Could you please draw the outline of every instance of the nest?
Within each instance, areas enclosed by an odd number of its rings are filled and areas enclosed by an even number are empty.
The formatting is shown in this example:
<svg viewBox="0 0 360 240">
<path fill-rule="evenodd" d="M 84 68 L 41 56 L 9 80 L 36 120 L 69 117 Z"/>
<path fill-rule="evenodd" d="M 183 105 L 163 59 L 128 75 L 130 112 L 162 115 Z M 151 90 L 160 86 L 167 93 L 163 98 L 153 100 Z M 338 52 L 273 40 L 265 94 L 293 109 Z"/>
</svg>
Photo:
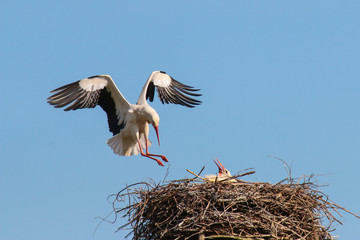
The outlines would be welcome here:
<svg viewBox="0 0 360 240">
<path fill-rule="evenodd" d="M 333 222 L 342 223 L 331 214 L 340 210 L 347 210 L 329 201 L 325 195 L 317 189 L 316 185 L 311 182 L 311 178 L 300 178 L 301 183 L 290 178 L 276 184 L 260 182 L 246 182 L 239 179 L 239 177 L 250 173 L 234 176 L 235 182 L 225 181 L 200 181 L 196 178 L 164 182 L 157 184 L 151 180 L 144 182 L 132 184 L 113 196 L 113 208 L 117 216 L 128 218 L 128 223 L 120 227 L 119 230 L 131 226 L 131 231 L 128 235 L 137 240 L 164 239 L 264 239 L 333 239 L 330 233 Z"/>
</svg>

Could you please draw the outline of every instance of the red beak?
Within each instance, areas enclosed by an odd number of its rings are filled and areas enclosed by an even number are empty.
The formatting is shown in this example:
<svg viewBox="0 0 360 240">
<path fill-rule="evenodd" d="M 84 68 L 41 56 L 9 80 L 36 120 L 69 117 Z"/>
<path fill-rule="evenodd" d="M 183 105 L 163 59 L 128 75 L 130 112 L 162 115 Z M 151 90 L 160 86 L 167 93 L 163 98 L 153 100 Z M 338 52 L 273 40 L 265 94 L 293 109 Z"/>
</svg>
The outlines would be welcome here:
<svg viewBox="0 0 360 240">
<path fill-rule="evenodd" d="M 160 141 L 159 137 L 158 126 L 153 126 L 156 132 L 159 146 L 160 146 Z"/>
<path fill-rule="evenodd" d="M 215 157 L 218 162 L 218 163 L 214 160 L 213 160 L 215 164 L 216 164 L 219 169 L 219 174 L 221 174 L 224 170 L 225 169 L 221 162 Z"/>
<path fill-rule="evenodd" d="M 219 160 L 219 159 L 215 157 L 218 162 L 220 165 L 223 171 L 224 169 L 225 171 L 225 168 Z"/>
</svg>

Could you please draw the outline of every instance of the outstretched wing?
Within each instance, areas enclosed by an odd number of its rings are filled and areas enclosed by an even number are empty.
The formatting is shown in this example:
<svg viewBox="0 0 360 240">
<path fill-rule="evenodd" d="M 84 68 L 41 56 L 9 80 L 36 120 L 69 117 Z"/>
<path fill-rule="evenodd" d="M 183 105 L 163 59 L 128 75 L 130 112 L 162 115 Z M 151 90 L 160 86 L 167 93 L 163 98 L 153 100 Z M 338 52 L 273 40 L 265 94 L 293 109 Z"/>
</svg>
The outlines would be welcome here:
<svg viewBox="0 0 360 240">
<path fill-rule="evenodd" d="M 168 103 L 179 104 L 188 107 L 192 108 L 202 103 L 200 101 L 191 97 L 198 97 L 202 94 L 195 93 L 201 89 L 196 89 L 192 87 L 181 83 L 177 81 L 164 72 L 162 71 L 156 71 L 151 74 L 149 78 L 145 84 L 138 100 L 138 104 L 145 104 L 147 98 L 152 102 L 154 98 L 155 91 L 155 87 L 161 102 L 164 104 L 170 104 Z"/>
<path fill-rule="evenodd" d="M 109 75 L 97 75 L 71 83 L 51 91 L 51 93 L 55 93 L 47 99 L 49 104 L 54 106 L 55 108 L 59 108 L 67 106 L 64 110 L 66 111 L 87 108 L 93 108 L 100 105 L 107 114 L 109 127 L 109 131 L 116 135 L 125 127 L 126 122 L 125 115 L 130 106 L 130 104 L 122 95 Z"/>
</svg>

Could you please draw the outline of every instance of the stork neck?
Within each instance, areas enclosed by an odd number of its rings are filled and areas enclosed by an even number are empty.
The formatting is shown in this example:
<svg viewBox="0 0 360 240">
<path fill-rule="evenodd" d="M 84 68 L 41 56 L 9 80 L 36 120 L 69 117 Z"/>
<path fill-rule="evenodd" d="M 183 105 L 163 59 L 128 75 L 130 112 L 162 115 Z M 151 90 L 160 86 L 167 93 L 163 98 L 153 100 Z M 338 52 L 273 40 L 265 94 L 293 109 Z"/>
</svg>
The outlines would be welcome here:
<svg viewBox="0 0 360 240">
<path fill-rule="evenodd" d="M 137 104 L 147 104 L 146 99 L 146 94 L 148 87 L 149 84 L 154 74 L 154 71 L 149 77 L 146 82 L 142 89 L 142 90 L 138 99 Z"/>
</svg>

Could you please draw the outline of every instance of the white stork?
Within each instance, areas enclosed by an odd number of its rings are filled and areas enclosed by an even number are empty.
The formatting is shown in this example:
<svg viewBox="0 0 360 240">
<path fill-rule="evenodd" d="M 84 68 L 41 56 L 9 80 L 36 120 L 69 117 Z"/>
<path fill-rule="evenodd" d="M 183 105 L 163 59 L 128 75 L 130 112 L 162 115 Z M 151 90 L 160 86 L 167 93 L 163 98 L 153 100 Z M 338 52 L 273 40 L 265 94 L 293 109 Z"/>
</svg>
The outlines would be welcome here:
<svg viewBox="0 0 360 240">
<path fill-rule="evenodd" d="M 232 176 L 229 170 L 226 169 L 223 165 L 218 158 L 215 157 L 215 160 L 216 158 L 217 162 L 214 160 L 213 160 L 214 162 L 217 166 L 219 171 L 218 173 L 218 177 L 223 179 L 226 178 L 232 177 Z"/>
<path fill-rule="evenodd" d="M 236 182 L 236 180 L 235 179 L 231 179 L 227 180 L 225 180 L 232 177 L 232 176 L 229 170 L 227 170 L 219 160 L 215 157 L 217 161 L 213 160 L 216 165 L 217 165 L 218 169 L 219 170 L 217 175 L 207 175 L 205 176 L 205 180 L 212 182 L 218 181 L 222 181 L 223 180 L 227 182 Z"/>
<path fill-rule="evenodd" d="M 200 90 L 178 82 L 163 71 L 153 71 L 143 87 L 137 102 L 137 104 L 130 104 L 121 93 L 109 75 L 100 75 L 94 76 L 71 83 L 51 91 L 51 93 L 55 93 L 47 99 L 49 104 L 59 108 L 67 106 L 64 110 L 66 111 L 84 108 L 93 108 L 99 105 L 106 112 L 108 120 L 109 131 L 113 133 L 113 137 L 108 140 L 107 143 L 115 154 L 122 156 L 128 156 L 140 154 L 154 160 L 160 165 L 164 166 L 162 162 L 155 157 L 161 158 L 163 161 L 168 162 L 167 158 L 163 155 L 151 154 L 147 151 L 151 143 L 148 139 L 149 127 L 149 123 L 153 126 L 157 135 L 158 143 L 160 144 L 158 129 L 160 119 L 157 113 L 147 102 L 147 98 L 152 102 L 154 98 L 155 88 L 162 103 L 170 104 L 168 103 L 179 104 L 191 108 L 202 103 L 201 101 L 191 98 L 190 96 L 197 97 L 202 95 L 195 92 Z M 144 154 L 143 148 L 146 150 Z"/>
</svg>

